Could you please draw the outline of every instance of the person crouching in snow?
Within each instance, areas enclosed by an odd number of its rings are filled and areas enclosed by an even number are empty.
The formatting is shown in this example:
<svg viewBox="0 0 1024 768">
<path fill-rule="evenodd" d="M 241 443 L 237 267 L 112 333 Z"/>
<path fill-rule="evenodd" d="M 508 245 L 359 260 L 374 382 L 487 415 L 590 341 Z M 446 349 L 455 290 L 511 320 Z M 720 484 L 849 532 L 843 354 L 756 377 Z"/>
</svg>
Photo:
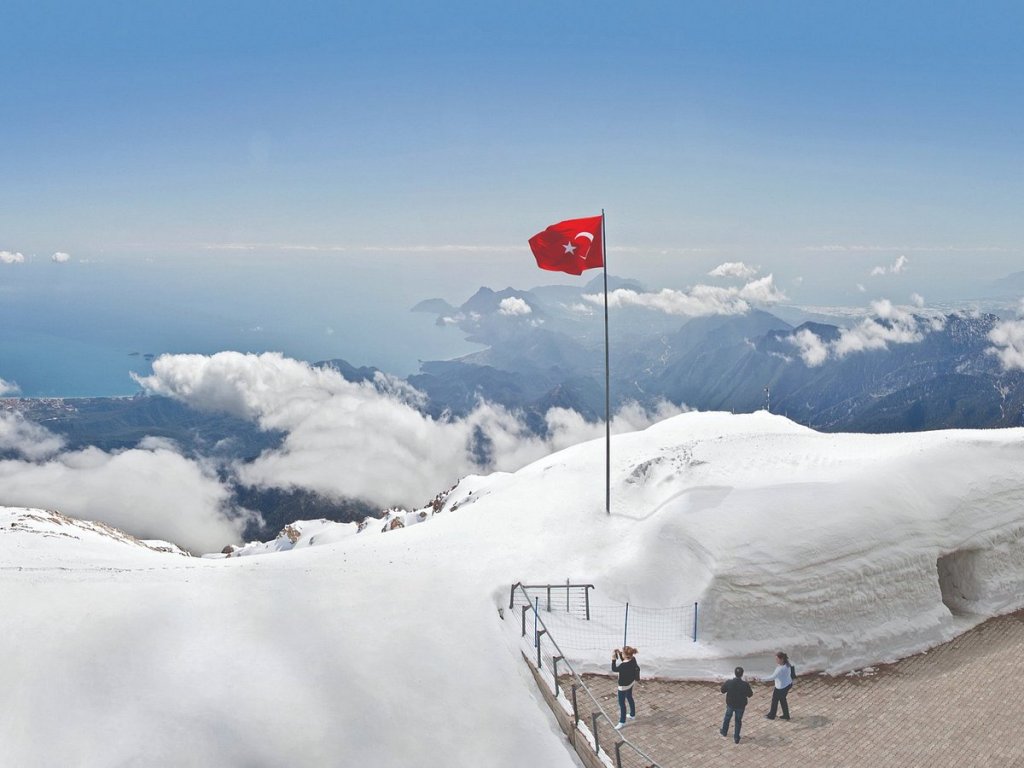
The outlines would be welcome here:
<svg viewBox="0 0 1024 768">
<path fill-rule="evenodd" d="M 779 705 L 781 704 L 782 714 L 781 719 L 786 720 L 790 719 L 787 697 L 793 683 L 792 670 L 787 654 L 780 651 L 775 655 L 777 665 L 772 675 L 764 678 L 764 682 L 774 681 L 773 695 L 769 713 L 764 716 L 771 721 L 775 719 Z"/>
<path fill-rule="evenodd" d="M 633 696 L 633 686 L 640 678 L 640 668 L 634 656 L 639 652 L 634 648 L 626 645 L 620 650 L 616 649 L 613 653 L 611 668 L 613 672 L 618 672 L 618 699 L 620 722 L 614 727 L 619 730 L 625 725 L 627 716 L 626 711 L 626 702 L 629 702 L 629 720 L 635 719 L 635 704 Z M 618 663 L 619 659 L 623 663 Z"/>
</svg>

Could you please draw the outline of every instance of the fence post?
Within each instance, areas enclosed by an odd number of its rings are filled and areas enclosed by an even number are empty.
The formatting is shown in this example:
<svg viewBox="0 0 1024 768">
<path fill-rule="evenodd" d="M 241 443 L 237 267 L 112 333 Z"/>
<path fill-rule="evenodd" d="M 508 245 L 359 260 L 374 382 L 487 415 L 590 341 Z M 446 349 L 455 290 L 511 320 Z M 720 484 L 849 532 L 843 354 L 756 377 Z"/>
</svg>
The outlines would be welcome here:
<svg viewBox="0 0 1024 768">
<path fill-rule="evenodd" d="M 541 630 L 536 633 L 537 664 L 537 668 L 539 672 L 542 671 L 541 648 L 541 636 L 546 633 L 546 630 Z"/>
<path fill-rule="evenodd" d="M 516 587 L 522 583 L 518 582 L 512 585 L 510 591 L 510 599 L 509 608 L 510 610 L 514 608 L 515 591 Z"/>
<path fill-rule="evenodd" d="M 599 737 L 597 723 L 601 712 L 592 712 L 591 718 L 592 720 L 592 730 L 594 738 L 595 750 L 595 754 L 600 754 Z"/>
<path fill-rule="evenodd" d="M 537 628 L 539 616 L 538 615 L 539 598 L 535 597 L 534 612 L 534 629 L 535 645 L 539 645 L 539 642 L 537 632 Z"/>
<path fill-rule="evenodd" d="M 693 642 L 697 642 L 697 632 L 698 610 L 698 604 L 696 601 L 694 604 L 694 611 L 693 634 Z"/>
<path fill-rule="evenodd" d="M 629 605 L 628 601 L 625 605 L 624 624 L 623 647 L 627 644 L 628 623 Z"/>
<path fill-rule="evenodd" d="M 526 613 L 529 607 L 528 605 L 522 605 L 521 608 L 521 637 L 525 637 L 525 619 Z"/>
<path fill-rule="evenodd" d="M 579 716 L 577 700 L 577 693 L 578 685 L 574 682 L 571 687 L 572 693 L 572 704 L 574 723 L 574 728 L 578 727 L 579 721 Z"/>
<path fill-rule="evenodd" d="M 621 748 L 624 742 L 619 740 L 615 745 L 615 760 L 617 768 L 622 768 L 621 755 Z"/>
<path fill-rule="evenodd" d="M 558 684 L 558 662 L 564 658 L 562 655 L 552 657 L 553 667 L 553 683 L 555 698 L 558 699 L 560 688 Z"/>
<path fill-rule="evenodd" d="M 549 612 L 551 611 L 551 587 L 549 583 L 546 587 L 546 593 L 547 597 L 546 606 L 546 611 Z"/>
<path fill-rule="evenodd" d="M 570 579 L 567 578 L 566 583 L 566 610 L 567 614 L 570 613 Z"/>
<path fill-rule="evenodd" d="M 586 616 L 586 620 L 589 622 L 590 618 L 589 589 L 593 586 L 588 584 L 585 588 L 585 594 Z"/>
</svg>

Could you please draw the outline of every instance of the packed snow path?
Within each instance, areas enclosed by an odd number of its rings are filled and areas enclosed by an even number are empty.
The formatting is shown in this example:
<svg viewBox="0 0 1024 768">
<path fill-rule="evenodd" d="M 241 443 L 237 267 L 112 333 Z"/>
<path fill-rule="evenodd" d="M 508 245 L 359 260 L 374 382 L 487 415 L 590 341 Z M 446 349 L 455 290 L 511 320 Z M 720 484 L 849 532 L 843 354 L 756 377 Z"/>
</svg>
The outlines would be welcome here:
<svg viewBox="0 0 1024 768">
<path fill-rule="evenodd" d="M 799 676 L 789 698 L 792 721 L 767 721 L 764 716 L 772 697 L 767 684 L 752 682 L 755 693 L 744 718 L 740 745 L 719 735 L 725 703 L 717 682 L 644 681 L 636 691 L 638 716 L 624 734 L 666 768 L 682 768 L 699 765 L 705 768 L 763 768 L 770 765 L 825 766 L 832 768 L 947 768 L 1024 766 L 1024 708 L 1012 704 L 1012 690 L 1024 656 L 1024 615 L 1023 611 L 991 620 L 948 643 L 903 661 L 836 678 L 817 675 Z M 616 710 L 613 680 L 587 675 L 587 683 L 593 690 L 607 692 L 602 703 L 609 713 Z M 607 725 L 600 726 L 601 743 L 611 750 L 617 738 Z M 623 749 L 623 766 L 633 766 L 634 755 Z"/>
</svg>

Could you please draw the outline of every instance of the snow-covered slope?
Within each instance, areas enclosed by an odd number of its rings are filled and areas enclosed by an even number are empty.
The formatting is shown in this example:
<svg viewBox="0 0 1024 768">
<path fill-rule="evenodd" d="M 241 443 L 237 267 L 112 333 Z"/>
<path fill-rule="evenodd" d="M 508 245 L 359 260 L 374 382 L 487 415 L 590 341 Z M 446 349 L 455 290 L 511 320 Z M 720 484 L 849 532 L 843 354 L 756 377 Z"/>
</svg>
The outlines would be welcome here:
<svg viewBox="0 0 1024 768">
<path fill-rule="evenodd" d="M 512 582 L 594 582 L 596 599 L 663 609 L 701 601 L 700 641 L 640 649 L 647 674 L 722 675 L 740 657 L 754 675 L 768 670 L 772 650 L 786 648 L 801 668 L 839 670 L 929 647 L 981 617 L 1024 606 L 1024 430 L 876 436 L 819 434 L 776 416 L 692 413 L 613 439 L 612 515 L 604 514 L 604 446 L 600 440 L 556 453 L 513 474 L 466 478 L 435 510 L 409 516 L 398 530 L 382 519 L 363 527 L 303 522 L 276 544 L 248 547 L 233 554 L 288 549 L 253 557 L 183 558 L 124 543 L 121 565 L 113 570 L 107 543 L 43 537 L 44 551 L 18 543 L 29 534 L 0 524 L 0 606 L 9 630 L 0 636 L 0 653 L 10 661 L 0 674 L 4 750 L 19 765 L 174 765 L 186 760 L 191 765 L 568 766 L 574 761 L 532 689 L 511 634 L 497 617 Z M 608 650 L 578 651 L 573 660 L 585 668 L 604 669 Z"/>
</svg>

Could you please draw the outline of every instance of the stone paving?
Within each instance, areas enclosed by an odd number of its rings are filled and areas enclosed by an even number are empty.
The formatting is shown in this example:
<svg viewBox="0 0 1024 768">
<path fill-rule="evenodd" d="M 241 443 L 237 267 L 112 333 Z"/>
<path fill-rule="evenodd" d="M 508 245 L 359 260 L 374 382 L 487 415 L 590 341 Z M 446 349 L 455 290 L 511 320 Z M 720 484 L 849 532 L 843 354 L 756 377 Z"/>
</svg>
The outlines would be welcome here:
<svg viewBox="0 0 1024 768">
<path fill-rule="evenodd" d="M 874 671 L 832 678 L 822 675 L 800 675 L 789 695 L 792 721 L 764 719 L 772 697 L 769 684 L 752 682 L 755 694 L 747 708 L 739 745 L 719 735 L 725 703 L 717 683 L 650 680 L 641 682 L 635 691 L 637 717 L 622 733 L 664 768 L 738 768 L 788 765 L 811 768 L 984 768 L 1024 768 L 1024 615 L 1023 611 L 988 621 L 947 644 L 890 665 L 879 665 Z M 600 702 L 607 713 L 618 715 L 613 678 L 587 675 L 586 682 L 593 692 L 607 691 Z M 612 754 L 618 734 L 606 725 L 600 726 L 600 744 Z M 634 752 L 622 749 L 622 765 L 631 768 L 647 765 Z"/>
</svg>

